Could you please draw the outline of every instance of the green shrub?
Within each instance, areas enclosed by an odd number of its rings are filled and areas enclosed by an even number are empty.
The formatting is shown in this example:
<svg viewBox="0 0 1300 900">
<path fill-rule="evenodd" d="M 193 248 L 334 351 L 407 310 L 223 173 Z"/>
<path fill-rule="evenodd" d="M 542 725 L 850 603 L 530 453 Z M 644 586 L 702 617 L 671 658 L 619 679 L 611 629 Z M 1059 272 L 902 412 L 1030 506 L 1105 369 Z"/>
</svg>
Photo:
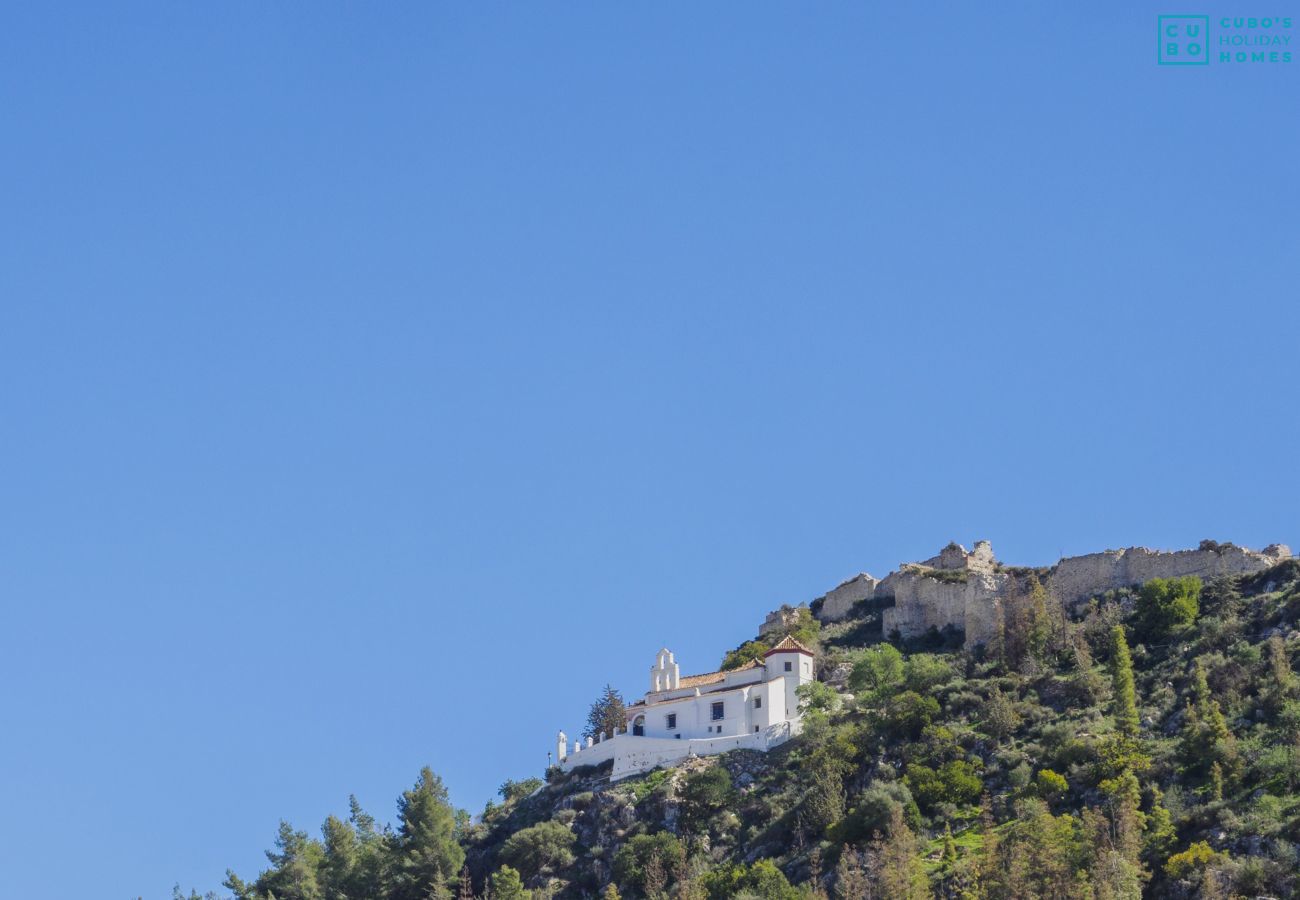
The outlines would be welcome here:
<svg viewBox="0 0 1300 900">
<path fill-rule="evenodd" d="M 1152 579 L 1141 586 L 1138 594 L 1136 612 L 1136 626 L 1140 635 L 1148 639 L 1159 639 L 1168 636 L 1171 631 L 1192 624 L 1199 613 L 1199 604 L 1202 587 L 1201 579 L 1194 575 L 1181 578 L 1165 579 Z"/>
<path fill-rule="evenodd" d="M 983 789 L 983 783 L 973 766 L 965 760 L 954 760 L 935 769 L 919 764 L 911 764 L 907 767 L 905 781 L 923 810 L 932 812 L 939 803 L 946 803 L 958 806 L 969 805 L 978 800 Z"/>
<path fill-rule="evenodd" d="M 853 667 L 848 680 L 848 685 L 853 692 L 877 703 L 887 701 L 904 681 L 904 664 L 901 652 L 890 644 L 882 644 L 865 651 L 859 656 Z"/>
<path fill-rule="evenodd" d="M 630 893 L 643 895 L 651 891 L 659 891 L 665 888 L 669 877 L 683 868 L 686 857 L 684 847 L 676 837 L 666 831 L 650 835 L 639 835 L 630 839 L 615 855 L 613 869 L 616 881 Z M 647 883 L 647 874 L 652 882 L 658 877 L 666 879 L 664 884 Z"/>
<path fill-rule="evenodd" d="M 1227 855 L 1214 850 L 1204 840 L 1191 844 L 1188 849 L 1170 857 L 1165 864 L 1165 871 L 1168 876 L 1175 879 L 1183 879 L 1197 869 L 1204 869 L 1216 864 L 1227 860 Z"/>
<path fill-rule="evenodd" d="M 576 838 L 568 828 L 556 821 L 547 821 L 519 831 L 506 840 L 499 853 L 499 860 L 519 871 L 526 880 L 544 872 L 552 872 L 565 867 L 572 863 L 574 859 L 572 848 Z"/>
<path fill-rule="evenodd" d="M 715 765 L 691 775 L 686 779 L 681 791 L 680 820 L 683 829 L 688 832 L 698 832 L 713 814 L 724 808 L 732 799 L 732 779 L 727 769 L 721 765 Z"/>
<path fill-rule="evenodd" d="M 923 694 L 931 691 L 936 687 L 945 684 L 952 679 L 954 672 L 951 663 L 943 656 L 926 653 L 918 653 L 908 657 L 904 664 L 903 681 L 906 688 Z"/>
<path fill-rule="evenodd" d="M 737 864 L 723 866 L 708 872 L 701 878 L 700 882 L 710 900 L 730 900 L 737 897 L 751 897 L 760 900 L 800 900 L 804 895 L 790 884 L 786 877 L 771 859 L 761 859 L 748 866 Z"/>
<path fill-rule="evenodd" d="M 1043 769 L 1038 772 L 1034 780 L 1035 790 L 1040 798 L 1050 802 L 1063 796 L 1068 792 L 1069 786 L 1065 777 L 1050 769 Z"/>
<path fill-rule="evenodd" d="M 876 832 L 888 833 L 893 806 L 903 808 L 905 821 L 910 828 L 920 828 L 921 816 L 913 795 L 905 784 L 898 782 L 884 782 L 876 780 L 872 782 L 869 788 L 853 800 L 846 815 L 827 835 L 838 843 L 855 843 L 870 840 Z"/>
<path fill-rule="evenodd" d="M 906 691 L 893 699 L 887 707 L 881 720 L 882 727 L 887 735 L 908 740 L 916 740 L 940 712 L 940 706 L 935 698 L 921 695 L 912 691 Z"/>
</svg>

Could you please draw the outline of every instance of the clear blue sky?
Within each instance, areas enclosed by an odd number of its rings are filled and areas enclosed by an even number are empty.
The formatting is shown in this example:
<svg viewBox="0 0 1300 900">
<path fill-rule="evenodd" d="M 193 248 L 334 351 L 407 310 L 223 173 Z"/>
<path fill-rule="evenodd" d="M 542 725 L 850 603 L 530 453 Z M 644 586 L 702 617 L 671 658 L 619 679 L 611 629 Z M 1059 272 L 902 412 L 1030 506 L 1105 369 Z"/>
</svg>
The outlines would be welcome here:
<svg viewBox="0 0 1300 900">
<path fill-rule="evenodd" d="M 991 539 L 1001 558 L 1028 565 L 1111 546 L 1299 542 L 1297 465 L 1300 65 L 1157 67 L 1154 4 L 576 3 L 309 4 L 305 3 L 9 4 L 0 15 L 0 557 L 4 896 L 163 898 L 174 884 L 215 889 L 228 865 L 253 876 L 282 816 L 312 831 L 352 793 L 383 820 L 424 763 L 446 777 L 457 803 L 477 811 L 504 778 L 540 774 L 557 727 L 574 732 L 605 681 L 635 694 L 660 644 L 672 646 L 687 671 L 709 670 L 778 603 L 810 600 L 845 577 L 928 555 L 949 540 Z"/>
</svg>

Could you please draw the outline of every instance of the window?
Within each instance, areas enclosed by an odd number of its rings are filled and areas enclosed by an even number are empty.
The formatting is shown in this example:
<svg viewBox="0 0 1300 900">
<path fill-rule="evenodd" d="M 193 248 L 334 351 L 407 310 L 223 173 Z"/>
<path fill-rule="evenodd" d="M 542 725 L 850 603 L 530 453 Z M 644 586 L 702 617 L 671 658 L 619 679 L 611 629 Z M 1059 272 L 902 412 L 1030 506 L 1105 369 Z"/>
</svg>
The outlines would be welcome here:
<svg viewBox="0 0 1300 900">
<path fill-rule="evenodd" d="M 784 671 L 788 672 L 792 671 L 792 662 L 787 660 L 784 664 Z"/>
<path fill-rule="evenodd" d="M 754 732 L 757 733 L 760 731 L 759 726 L 754 726 Z"/>
<path fill-rule="evenodd" d="M 757 696 L 754 700 L 754 706 L 757 710 L 757 708 L 762 708 L 762 696 Z"/>
<path fill-rule="evenodd" d="M 678 733 L 674 735 L 675 740 L 676 739 L 680 739 L 681 737 L 680 733 Z"/>
<path fill-rule="evenodd" d="M 676 728 L 677 720 L 677 716 L 674 712 L 673 714 L 667 714 L 666 719 L 666 725 L 667 729 L 671 730 Z"/>
<path fill-rule="evenodd" d="M 717 702 L 712 703 L 712 720 L 716 721 L 724 719 L 724 704 L 721 700 Z"/>
</svg>

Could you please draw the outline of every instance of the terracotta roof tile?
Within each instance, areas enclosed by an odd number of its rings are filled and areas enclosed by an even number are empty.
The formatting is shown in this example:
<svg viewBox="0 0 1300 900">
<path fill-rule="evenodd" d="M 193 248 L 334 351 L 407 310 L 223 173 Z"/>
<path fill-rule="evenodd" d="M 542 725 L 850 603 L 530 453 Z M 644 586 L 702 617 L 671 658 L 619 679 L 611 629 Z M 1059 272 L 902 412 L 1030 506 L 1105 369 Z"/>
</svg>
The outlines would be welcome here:
<svg viewBox="0 0 1300 900">
<path fill-rule="evenodd" d="M 725 670 L 683 677 L 679 681 L 679 688 L 697 687 L 722 682 L 728 673 L 742 671 L 751 668 L 764 666 L 759 660 L 754 660 L 747 664 L 730 670 Z"/>
<path fill-rule="evenodd" d="M 812 651 L 790 636 L 786 636 L 764 655 L 766 656 L 781 652 L 800 652 L 812 656 L 814 655 Z"/>
</svg>

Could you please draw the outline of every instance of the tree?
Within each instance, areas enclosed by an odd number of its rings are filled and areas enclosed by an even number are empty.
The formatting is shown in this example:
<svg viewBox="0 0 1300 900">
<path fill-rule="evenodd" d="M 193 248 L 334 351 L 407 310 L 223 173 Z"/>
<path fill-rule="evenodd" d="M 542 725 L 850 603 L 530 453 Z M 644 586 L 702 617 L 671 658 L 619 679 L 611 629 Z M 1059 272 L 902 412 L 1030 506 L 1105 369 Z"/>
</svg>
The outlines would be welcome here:
<svg viewBox="0 0 1300 900">
<path fill-rule="evenodd" d="M 518 781 L 508 779 L 499 787 L 498 792 L 507 805 L 527 797 L 543 786 L 544 782 L 539 778 L 534 777 Z"/>
<path fill-rule="evenodd" d="M 914 741 L 941 711 L 938 702 L 934 697 L 927 696 L 923 697 L 916 692 L 906 691 L 896 697 L 888 704 L 882 719 L 883 728 L 888 735 Z"/>
<path fill-rule="evenodd" d="M 492 900 L 526 900 L 528 893 L 525 889 L 519 872 L 506 864 L 493 872 L 489 879 L 489 887 Z"/>
<path fill-rule="evenodd" d="M 359 844 L 354 826 L 330 814 L 322 827 L 324 855 L 321 877 L 324 897 L 335 900 L 362 896 L 355 891 L 354 876 L 359 854 Z"/>
<path fill-rule="evenodd" d="M 1010 735 L 1021 722 L 1021 718 L 1010 698 L 1005 695 L 995 683 L 985 707 L 983 717 L 984 725 L 989 734 L 1000 742 Z"/>
<path fill-rule="evenodd" d="M 845 845 L 842 850 L 835 872 L 835 895 L 838 900 L 860 900 L 868 895 L 870 888 L 866 872 L 867 864 L 862 851 Z"/>
<path fill-rule="evenodd" d="M 1132 738 L 1137 736 L 1139 729 L 1139 719 L 1137 710 L 1132 662 L 1123 627 L 1115 624 L 1111 632 L 1111 656 L 1110 663 L 1112 683 L 1114 693 L 1113 710 L 1117 729 L 1121 735 Z"/>
<path fill-rule="evenodd" d="M 724 671 L 736 669 L 754 662 L 763 660 L 766 654 L 771 648 L 772 644 L 762 639 L 745 642 L 739 647 L 725 654 L 720 667 Z"/>
<path fill-rule="evenodd" d="M 1147 639 L 1159 640 L 1168 636 L 1170 632 L 1193 623 L 1199 612 L 1199 604 L 1202 588 L 1202 580 L 1194 575 L 1181 578 L 1165 579 L 1153 579 L 1143 584 L 1139 591 L 1136 610 L 1136 626 L 1138 633 Z"/>
<path fill-rule="evenodd" d="M 616 886 L 612 882 L 605 887 L 605 888 L 601 896 L 602 900 L 621 900 L 621 897 Z"/>
<path fill-rule="evenodd" d="M 841 703 L 839 694 L 828 684 L 818 681 L 811 681 L 797 687 L 796 692 L 801 712 L 815 711 L 830 714 L 839 710 Z"/>
<path fill-rule="evenodd" d="M 1192 684 L 1192 700 L 1187 703 L 1181 739 L 1180 751 L 1190 771 L 1206 774 L 1212 766 L 1219 766 L 1220 786 L 1222 777 L 1237 770 L 1240 762 L 1234 737 L 1230 731 L 1218 700 L 1211 693 L 1203 658 L 1198 658 L 1194 666 Z"/>
<path fill-rule="evenodd" d="M 877 876 L 877 896 L 891 900 L 925 900 L 930 897 L 927 879 L 917 847 L 915 836 L 905 823 L 901 806 L 894 806 L 891 811 L 889 834 L 886 840 L 877 844 L 875 872 Z"/>
<path fill-rule="evenodd" d="M 1279 635 L 1274 634 L 1268 639 L 1267 644 L 1270 677 L 1268 686 L 1264 694 L 1266 705 L 1275 716 L 1284 709 L 1288 700 L 1296 694 L 1296 678 L 1291 666 L 1284 639 Z"/>
<path fill-rule="evenodd" d="M 1176 830 L 1170 813 L 1164 804 L 1163 792 L 1153 783 L 1148 789 L 1151 799 L 1143 836 L 1143 859 L 1149 865 L 1155 865 L 1166 858 L 1173 847 L 1176 839 Z"/>
<path fill-rule="evenodd" d="M 591 706 L 583 736 L 595 739 L 601 735 L 607 738 L 612 737 L 627 726 L 627 714 L 626 705 L 621 694 L 611 686 L 607 685 L 601 697 Z"/>
<path fill-rule="evenodd" d="M 945 821 L 945 829 L 944 833 L 941 857 L 944 867 L 950 869 L 957 863 L 958 857 L 958 853 L 956 845 L 951 829 L 950 823 Z"/>
<path fill-rule="evenodd" d="M 1145 816 L 1140 811 L 1140 789 L 1135 774 L 1125 771 L 1116 778 L 1104 780 L 1098 785 L 1104 800 L 1102 810 L 1090 808 L 1084 811 L 1084 829 L 1088 837 L 1092 856 L 1091 875 L 1096 897 L 1100 900 L 1139 900 L 1142 884 L 1147 875 L 1140 863 Z"/>
<path fill-rule="evenodd" d="M 680 820 L 682 829 L 688 833 L 697 833 L 714 814 L 726 806 L 732 795 L 732 777 L 723 765 L 716 765 L 692 774 L 685 779 L 680 795 Z"/>
<path fill-rule="evenodd" d="M 1008 597 L 1003 608 L 1004 627 L 1002 637 L 1006 664 L 1021 670 L 1028 660 L 1040 661 L 1044 659 L 1054 624 L 1048 613 L 1048 594 L 1037 577 L 1031 577 L 1028 591 L 1018 592 Z"/>
<path fill-rule="evenodd" d="M 320 842 L 309 838 L 306 832 L 295 831 L 288 822 L 281 821 L 276 842 L 277 851 L 266 851 L 272 869 L 262 873 L 251 887 L 240 884 L 248 893 L 242 896 L 257 897 L 272 895 L 279 900 L 321 900 L 324 895 L 320 884 L 321 870 L 324 859 L 324 849 Z M 237 879 L 231 878 L 226 885 L 238 894 Z"/>
<path fill-rule="evenodd" d="M 675 836 L 666 832 L 659 832 L 652 835 L 638 835 L 632 838 L 615 854 L 613 867 L 616 880 L 627 890 L 644 895 L 651 895 L 668 887 L 670 879 L 682 871 L 686 858 L 685 849 Z"/>
<path fill-rule="evenodd" d="M 1080 890 L 1076 874 L 1083 860 L 1079 821 L 1068 813 L 1054 817 L 1042 801 L 1031 799 L 1024 802 L 1021 814 L 1010 829 L 1006 840 L 1001 846 L 1005 896 L 1016 898 L 1023 897 L 1075 898 L 1086 895 Z"/>
<path fill-rule="evenodd" d="M 919 805 L 929 813 L 940 803 L 948 803 L 959 806 L 973 804 L 981 795 L 983 784 L 973 766 L 965 760 L 954 760 L 943 764 L 937 770 L 918 763 L 908 764 L 904 781 L 912 791 Z"/>
<path fill-rule="evenodd" d="M 938 686 L 946 683 L 953 677 L 954 671 L 951 662 L 943 656 L 929 653 L 915 653 L 906 659 L 903 666 L 903 681 L 906 689 L 924 694 Z"/>
<path fill-rule="evenodd" d="M 904 665 L 901 651 L 889 644 L 881 644 L 863 652 L 853 665 L 848 681 L 851 690 L 873 703 L 882 703 L 890 698 L 904 681 Z"/>
<path fill-rule="evenodd" d="M 499 860 L 519 871 L 525 880 L 531 880 L 540 874 L 554 872 L 571 864 L 574 859 L 573 846 L 577 838 L 566 826 L 554 821 L 547 821 L 516 832 L 505 841 L 499 853 Z"/>
<path fill-rule="evenodd" d="M 761 859 L 751 865 L 735 864 L 715 868 L 704 875 L 700 882 L 709 900 L 730 900 L 743 897 L 755 900 L 800 900 L 806 895 L 790 885 L 784 873 L 770 859 Z"/>
<path fill-rule="evenodd" d="M 465 855 L 456 838 L 456 815 L 448 800 L 448 793 L 441 779 L 425 766 L 414 787 L 404 793 L 399 800 L 399 816 L 401 824 L 396 839 L 396 875 L 393 892 L 394 900 L 427 900 L 430 893 L 445 892 L 445 885 L 454 879 L 464 863 Z"/>
</svg>

